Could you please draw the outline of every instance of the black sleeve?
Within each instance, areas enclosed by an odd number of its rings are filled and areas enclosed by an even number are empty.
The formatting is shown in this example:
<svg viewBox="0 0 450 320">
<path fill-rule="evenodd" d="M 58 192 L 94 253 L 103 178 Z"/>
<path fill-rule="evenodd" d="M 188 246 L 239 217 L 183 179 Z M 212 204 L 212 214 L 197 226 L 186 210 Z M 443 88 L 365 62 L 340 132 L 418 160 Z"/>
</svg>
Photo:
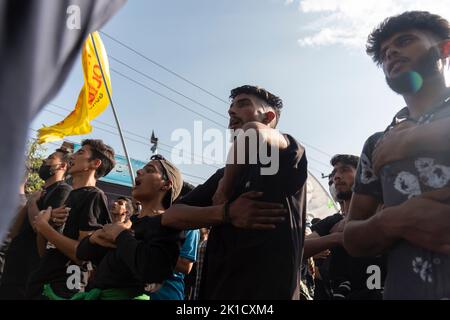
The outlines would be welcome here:
<svg viewBox="0 0 450 320">
<path fill-rule="evenodd" d="M 294 138 L 286 134 L 284 135 L 290 143 L 286 149 L 280 151 L 279 160 L 279 164 L 280 176 L 283 182 L 284 194 L 287 195 L 295 195 L 303 186 L 307 179 L 307 161 L 304 147 L 297 142 Z"/>
<path fill-rule="evenodd" d="M 89 240 L 90 236 L 88 236 L 81 240 L 77 247 L 76 254 L 77 258 L 83 261 L 90 261 L 94 263 L 96 265 L 98 265 L 108 251 L 110 249 L 94 244 L 92 244 Z"/>
<path fill-rule="evenodd" d="M 116 239 L 116 243 L 117 247 L 116 252 L 118 256 L 143 283 L 161 283 L 171 277 L 173 273 L 180 253 L 181 235 L 180 231 L 161 226 L 161 215 L 152 219 L 152 225 L 147 227 L 148 231 L 143 240 L 137 240 L 129 230 L 122 231 Z"/>
<path fill-rule="evenodd" d="M 45 204 L 46 208 L 43 208 L 43 210 L 50 206 L 53 208 L 58 208 L 62 206 L 67 198 L 72 189 L 69 185 L 65 184 L 62 184 L 55 189 L 47 200 Z"/>
<path fill-rule="evenodd" d="M 224 168 L 220 169 L 203 184 L 198 186 L 176 203 L 179 204 L 184 204 L 192 206 L 205 207 L 212 205 L 212 198 L 215 193 L 217 189 L 218 184 L 224 173 Z"/>
<path fill-rule="evenodd" d="M 311 226 L 311 231 L 314 232 L 314 231 L 318 233 L 321 237 L 330 234 L 330 231 L 335 224 L 342 220 L 342 215 L 338 213 L 331 216 L 329 216 L 325 218 Z"/>
<path fill-rule="evenodd" d="M 85 202 L 82 209 L 80 210 L 79 227 L 79 231 L 92 231 L 96 230 L 100 228 L 104 225 L 110 223 L 111 221 L 107 205 L 106 197 L 102 191 L 96 191 L 89 194 L 88 198 Z"/>
<path fill-rule="evenodd" d="M 382 189 L 379 177 L 375 175 L 372 165 L 372 154 L 375 148 L 376 143 L 382 136 L 384 134 L 380 132 L 375 134 L 368 138 L 364 145 L 360 158 L 355 178 L 354 189 L 353 191 L 357 194 L 369 195 L 375 198 L 380 202 L 383 202 Z"/>
</svg>

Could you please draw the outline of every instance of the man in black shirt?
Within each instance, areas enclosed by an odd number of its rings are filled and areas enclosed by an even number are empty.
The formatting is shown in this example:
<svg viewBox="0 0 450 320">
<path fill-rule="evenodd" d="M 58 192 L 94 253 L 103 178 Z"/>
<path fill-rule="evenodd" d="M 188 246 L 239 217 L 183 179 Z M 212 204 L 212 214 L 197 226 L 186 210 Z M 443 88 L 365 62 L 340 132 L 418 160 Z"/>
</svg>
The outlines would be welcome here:
<svg viewBox="0 0 450 320">
<path fill-rule="evenodd" d="M 304 235 L 305 205 L 305 183 L 307 176 L 307 162 L 303 147 L 291 136 L 279 133 L 275 128 L 278 122 L 282 105 L 281 99 L 262 88 L 251 86 L 243 86 L 232 90 L 230 97 L 232 101 L 228 112 L 230 116 L 229 129 L 242 130 L 235 138 L 226 168 L 219 170 L 203 184 L 199 186 L 187 195 L 177 204 L 168 209 L 162 218 L 162 224 L 180 229 L 197 228 L 212 226 L 208 241 L 202 276 L 199 299 L 299 299 L 299 274 Z M 268 164 L 263 165 L 261 160 L 265 146 L 271 149 L 270 165 L 276 168 L 275 172 L 267 173 Z M 251 138 L 249 143 L 245 143 L 247 134 L 255 134 L 259 139 L 259 145 Z M 250 159 L 256 155 L 258 160 L 252 163 Z M 240 163 L 233 160 L 246 159 Z M 253 150 L 258 145 L 258 151 Z"/>
<path fill-rule="evenodd" d="M 99 140 L 83 140 L 81 149 L 72 155 L 68 172 L 73 178 L 73 190 L 69 195 L 63 207 L 47 209 L 37 216 L 34 224 L 43 243 L 38 238 L 38 243 L 45 252 L 37 269 L 31 276 L 26 295 L 30 298 L 42 298 L 44 285 L 49 285 L 61 297 L 68 298 L 78 291 L 83 290 L 87 280 L 83 276 L 86 270 L 79 265 L 80 261 L 76 257 L 76 249 L 80 240 L 111 221 L 107 206 L 106 195 L 95 186 L 97 179 L 108 174 L 113 168 L 115 164 L 114 155 L 114 150 Z M 56 224 L 61 226 L 58 232 L 49 223 L 50 219 Z"/>
<path fill-rule="evenodd" d="M 334 170 L 331 174 L 336 195 L 336 199 L 341 205 L 342 213 L 337 213 L 323 219 L 311 227 L 312 232 L 305 241 L 305 256 L 308 257 L 327 249 L 330 249 L 331 253 L 327 260 L 325 265 L 328 269 L 322 268 L 321 273 L 325 279 L 325 286 L 330 286 L 332 296 L 326 297 L 319 297 L 319 299 L 381 299 L 381 291 L 367 287 L 367 280 L 369 276 L 367 273 L 367 268 L 372 265 L 377 266 L 384 272 L 383 261 L 381 257 L 377 258 L 351 258 L 343 247 L 343 232 L 346 220 L 346 217 L 352 196 L 352 188 L 354 184 L 359 157 L 353 155 L 337 154 L 330 160 Z"/>
<path fill-rule="evenodd" d="M 183 186 L 182 176 L 178 169 L 170 162 L 159 155 L 155 155 L 150 162 L 137 171 L 136 183 L 132 191 L 133 198 L 141 203 L 142 209 L 138 214 L 131 217 L 131 229 L 129 221 L 125 223 L 119 222 L 106 225 L 81 241 L 77 249 L 77 257 L 82 260 L 95 262 L 98 266 L 94 276 L 89 283 L 90 291 L 86 294 L 79 294 L 72 299 L 98 299 L 102 300 L 117 299 L 131 299 L 148 300 L 151 292 L 172 277 L 179 258 L 182 236 L 179 230 L 161 226 L 161 216 L 178 196 Z"/>
<path fill-rule="evenodd" d="M 23 221 L 18 233 L 13 239 L 6 256 L 6 263 L 0 287 L 0 299 L 12 299 L 17 300 L 25 298 L 25 291 L 27 280 L 30 274 L 38 265 L 39 261 L 39 257 L 36 240 L 36 234 L 32 226 L 35 217 L 41 209 L 42 211 L 50 206 L 56 208 L 61 206 L 64 202 L 72 189 L 64 180 L 68 168 L 68 164 L 70 155 L 66 149 L 57 149 L 54 153 L 50 154 L 43 162 L 39 170 L 39 177 L 45 181 L 42 190 L 33 194 L 19 214 L 23 216 Z"/>
</svg>

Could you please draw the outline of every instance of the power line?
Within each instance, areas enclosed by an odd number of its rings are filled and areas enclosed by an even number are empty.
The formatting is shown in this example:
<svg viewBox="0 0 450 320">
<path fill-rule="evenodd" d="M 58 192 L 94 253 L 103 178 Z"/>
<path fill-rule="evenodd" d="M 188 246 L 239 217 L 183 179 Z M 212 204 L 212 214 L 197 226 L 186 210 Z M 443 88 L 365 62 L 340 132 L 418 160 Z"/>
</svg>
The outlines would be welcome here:
<svg viewBox="0 0 450 320">
<path fill-rule="evenodd" d="M 223 118 L 228 120 L 228 117 L 227 117 L 213 109 L 201 103 L 196 100 L 189 97 L 178 91 L 167 85 L 152 77 L 147 74 L 140 71 L 126 63 L 110 55 L 109 54 L 108 58 L 120 64 L 125 66 L 130 69 L 143 76 L 152 81 L 153 81 L 169 90 L 179 95 L 200 106 L 210 111 Z"/>
<path fill-rule="evenodd" d="M 172 102 L 181 107 L 217 125 L 221 127 L 226 129 L 227 128 L 223 125 L 205 116 L 198 112 L 193 110 L 185 105 L 178 102 L 153 89 L 140 82 L 133 79 L 116 70 L 112 68 L 110 68 L 110 70 L 119 75 L 138 85 L 155 94 L 167 100 Z"/>
<path fill-rule="evenodd" d="M 211 96 L 228 105 L 229 103 L 205 89 L 201 87 L 182 76 L 159 63 L 136 50 L 130 46 L 127 45 L 121 41 L 106 33 L 102 31 L 100 31 L 101 34 L 107 37 L 113 41 L 119 44 L 138 55 L 146 60 L 168 72 L 199 89 L 204 92 Z M 303 144 L 318 152 L 331 158 L 332 155 L 324 151 L 305 142 L 299 141 Z M 133 82 L 135 80 L 129 79 Z M 113 59 L 117 61 L 114 57 Z M 208 119 L 211 121 L 213 120 Z"/>
<path fill-rule="evenodd" d="M 131 51 L 148 61 L 166 71 L 177 77 L 182 80 L 199 89 L 205 93 L 209 95 L 226 104 L 228 104 L 228 102 L 219 97 L 207 90 L 194 83 L 186 78 L 175 72 L 166 67 L 141 53 L 129 46 L 117 39 L 102 31 L 100 31 L 101 34 L 107 37 L 117 43 L 121 45 Z"/>
<path fill-rule="evenodd" d="M 196 178 L 202 181 L 206 181 L 208 179 L 203 177 L 198 176 L 183 172 L 182 174 L 191 177 Z M 47 142 L 47 143 L 55 146 L 60 147 L 60 145 L 54 142 Z M 35 132 L 37 132 L 39 131 L 30 127 L 29 129 Z M 142 142 L 136 141 L 137 142 L 141 143 Z M 44 110 L 47 111 L 49 110 Z M 72 141 L 67 141 L 70 142 Z"/>
<path fill-rule="evenodd" d="M 312 149 L 324 155 L 325 155 L 330 158 L 332 157 L 332 155 L 323 151 L 322 150 L 311 145 L 303 141 L 299 140 L 299 142 Z"/>
<path fill-rule="evenodd" d="M 317 163 L 322 165 L 328 169 L 330 166 L 330 164 L 328 164 L 316 159 L 317 158 L 312 157 L 308 155 L 307 154 L 307 159 L 310 160 L 312 160 Z"/>
<path fill-rule="evenodd" d="M 192 155 L 192 160 L 195 161 L 195 160 L 194 156 L 200 159 L 205 159 L 213 162 L 216 160 L 203 156 L 199 155 L 195 153 L 191 152 L 190 155 Z M 148 141 L 148 137 L 143 136 L 127 130 L 122 131 L 142 139 L 146 141 Z M 94 118 L 93 122 L 102 124 L 113 129 L 116 129 L 116 127 L 105 122 L 95 119 Z M 71 110 L 55 104 L 53 103 L 48 103 L 49 106 L 53 106 L 62 110 L 66 111 L 71 112 Z M 161 145 L 171 148 L 175 150 L 183 150 L 181 149 L 159 141 L 158 143 Z M 50 110 L 46 109 L 45 111 L 49 112 L 62 117 L 64 118 L 66 117 L 62 115 Z M 210 164 L 205 164 L 212 167 L 219 169 L 221 167 Z M 113 132 L 107 131 L 112 134 L 118 135 L 119 134 Z M 147 143 L 144 144 L 150 147 L 151 147 L 151 145 Z M 101 130 L 103 129 L 99 127 L 98 127 L 97 128 Z M 128 136 L 127 139 L 131 139 Z M 135 140 L 130 140 L 133 141 Z M 141 143 L 143 142 L 138 142 Z"/>
<path fill-rule="evenodd" d="M 315 158 L 308 155 L 306 158 L 324 166 L 328 169 L 329 165 Z M 199 155 L 195 153 L 190 153 L 192 156 L 192 160 L 195 161 L 195 156 L 199 159 L 205 159 L 214 162 L 216 160 Z M 149 139 L 143 136 L 127 130 L 123 130 L 124 132 L 142 139 L 146 141 Z M 113 129 L 116 129 L 116 127 L 100 120 L 95 119 L 91 121 L 104 125 Z M 69 109 L 53 103 L 48 103 L 49 106 L 53 106 L 62 110 L 70 112 L 72 111 Z M 176 150 L 183 150 L 162 142 L 159 142 L 159 144 Z M 151 147 L 150 144 L 135 140 L 129 137 L 125 137 L 129 140 Z M 118 135 L 117 133 L 98 127 L 96 127 L 100 130 L 102 130 L 111 134 Z M 65 118 L 65 116 L 50 110 L 46 109 L 44 110 L 46 111 Z M 221 167 L 210 164 L 205 164 L 208 166 L 218 169 L 222 168 Z M 164 151 L 171 152 L 166 150 Z"/>
<path fill-rule="evenodd" d="M 125 138 L 129 141 L 135 142 L 146 146 L 150 147 L 152 146 L 148 143 L 137 140 L 134 139 L 127 136 Z M 118 135 L 117 133 L 100 127 L 96 126 L 96 129 L 109 133 L 116 136 Z M 48 112 L 58 116 L 60 116 L 64 118 L 65 116 L 53 111 L 46 109 L 43 110 L 46 112 Z M 204 165 L 213 167 L 216 169 L 220 169 L 220 167 L 212 165 L 213 164 L 207 164 L 205 163 Z M 171 152 L 170 150 L 163 148 L 158 148 L 169 153 Z M 192 157 L 192 160 L 195 161 L 195 159 L 196 158 Z M 178 149 L 173 147 L 171 147 L 176 150 Z"/>
</svg>

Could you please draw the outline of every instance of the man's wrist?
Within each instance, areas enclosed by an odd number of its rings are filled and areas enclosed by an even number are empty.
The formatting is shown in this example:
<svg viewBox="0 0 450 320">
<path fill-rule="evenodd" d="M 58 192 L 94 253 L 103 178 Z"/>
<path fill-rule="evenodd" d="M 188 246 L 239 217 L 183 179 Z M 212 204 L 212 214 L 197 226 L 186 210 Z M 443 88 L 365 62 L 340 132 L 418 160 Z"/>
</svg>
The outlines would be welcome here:
<svg viewBox="0 0 450 320">
<path fill-rule="evenodd" d="M 227 224 L 227 223 L 231 223 L 231 219 L 229 210 L 230 204 L 230 203 L 231 202 L 227 201 L 223 204 L 222 213 L 222 223 Z"/>
<path fill-rule="evenodd" d="M 398 207 L 391 207 L 382 210 L 373 216 L 373 220 L 376 224 L 377 228 L 384 237 L 385 238 L 393 241 L 401 237 L 401 231 L 403 226 L 403 222 L 400 216 L 400 212 Z"/>
</svg>

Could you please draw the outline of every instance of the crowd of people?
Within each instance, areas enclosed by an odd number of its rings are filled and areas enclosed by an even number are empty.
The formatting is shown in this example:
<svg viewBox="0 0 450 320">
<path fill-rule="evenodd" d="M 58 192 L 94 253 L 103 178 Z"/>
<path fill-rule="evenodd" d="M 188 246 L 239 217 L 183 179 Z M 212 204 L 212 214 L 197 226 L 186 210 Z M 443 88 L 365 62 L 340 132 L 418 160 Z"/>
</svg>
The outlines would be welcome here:
<svg viewBox="0 0 450 320">
<path fill-rule="evenodd" d="M 38 174 L 45 182 L 41 190 L 27 196 L 21 188 L 21 202 L 8 236 L 10 241 L 4 249 L 0 282 L 0 299 L 101 300 L 115 299 L 162 300 L 285 300 L 312 299 L 317 300 L 450 299 L 450 154 L 450 90 L 444 78 L 450 55 L 450 27 L 447 20 L 429 12 L 411 11 L 385 19 L 368 37 L 367 52 L 382 69 L 389 87 L 404 98 L 406 106 L 397 113 L 385 131 L 376 133 L 367 139 L 360 156 L 339 153 L 329 160 L 333 169 L 329 176 L 330 193 L 340 206 L 340 212 L 320 220 L 308 221 L 306 201 L 307 159 L 304 147 L 291 135 L 278 132 L 277 127 L 283 105 L 282 99 L 261 87 L 246 85 L 230 90 L 229 128 L 235 132 L 227 163 L 202 184 L 194 188 L 185 183 L 179 169 L 167 159 L 155 154 L 148 163 L 137 171 L 131 198 L 119 197 L 109 206 L 105 193 L 96 186 L 98 179 L 107 175 L 115 166 L 114 150 L 99 139 L 84 140 L 80 149 L 72 154 L 65 148 L 57 149 L 43 161 Z M 275 174 L 264 174 L 262 169 L 271 166 L 260 159 L 261 145 L 267 146 L 277 163 Z M 258 148 L 253 147 L 248 132 L 256 133 Z M 257 162 L 250 163 L 255 151 Z"/>
</svg>

